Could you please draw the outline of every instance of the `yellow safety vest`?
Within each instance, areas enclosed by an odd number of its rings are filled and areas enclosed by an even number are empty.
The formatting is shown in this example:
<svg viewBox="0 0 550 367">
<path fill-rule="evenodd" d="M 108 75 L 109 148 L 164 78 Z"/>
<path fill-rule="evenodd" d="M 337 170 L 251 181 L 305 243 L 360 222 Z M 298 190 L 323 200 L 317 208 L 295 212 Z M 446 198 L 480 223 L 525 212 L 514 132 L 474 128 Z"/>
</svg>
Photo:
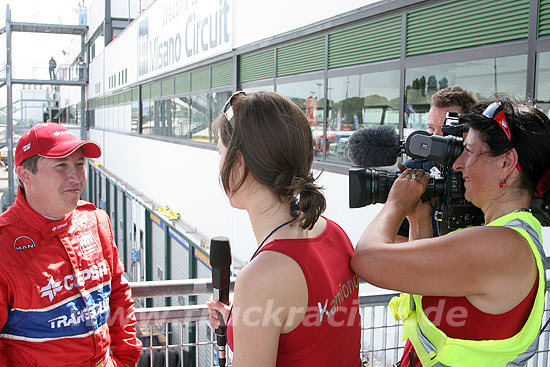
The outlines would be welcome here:
<svg viewBox="0 0 550 367">
<path fill-rule="evenodd" d="M 403 321 L 403 340 L 410 340 L 421 362 L 424 367 L 479 367 L 483 366 L 498 367 L 516 367 L 523 366 L 537 352 L 540 331 L 544 309 L 546 257 L 542 245 L 541 226 L 538 220 L 529 212 L 514 212 L 499 218 L 488 224 L 488 226 L 504 226 L 514 229 L 526 239 L 535 257 L 539 274 L 538 288 L 534 304 L 530 314 L 523 328 L 515 335 L 509 338 L 500 340 L 487 340 L 477 341 L 451 338 L 447 336 L 431 322 L 425 314 L 422 305 L 422 295 L 403 294 L 392 299 L 389 306 L 396 319 Z"/>
</svg>

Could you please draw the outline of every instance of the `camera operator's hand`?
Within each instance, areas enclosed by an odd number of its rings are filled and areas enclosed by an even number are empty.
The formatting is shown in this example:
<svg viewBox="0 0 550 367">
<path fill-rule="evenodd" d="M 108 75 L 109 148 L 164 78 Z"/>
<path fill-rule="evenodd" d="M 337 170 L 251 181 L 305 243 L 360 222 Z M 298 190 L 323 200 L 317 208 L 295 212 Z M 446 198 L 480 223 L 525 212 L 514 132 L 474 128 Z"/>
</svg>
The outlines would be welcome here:
<svg viewBox="0 0 550 367">
<path fill-rule="evenodd" d="M 426 188 L 429 181 L 429 174 L 422 170 L 413 170 L 407 168 L 394 182 L 388 196 L 387 203 L 390 203 L 402 209 L 404 216 L 412 215 L 421 202 L 420 199 Z M 428 209 L 422 206 L 421 212 Z M 413 219 L 416 218 L 416 212 Z"/>
</svg>

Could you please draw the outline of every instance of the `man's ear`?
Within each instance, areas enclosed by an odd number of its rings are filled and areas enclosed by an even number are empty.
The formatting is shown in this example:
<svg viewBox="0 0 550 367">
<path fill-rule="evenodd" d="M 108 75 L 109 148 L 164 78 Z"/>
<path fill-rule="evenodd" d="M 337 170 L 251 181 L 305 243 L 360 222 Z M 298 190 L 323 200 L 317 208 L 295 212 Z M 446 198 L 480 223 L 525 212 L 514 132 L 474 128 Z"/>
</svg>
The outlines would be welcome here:
<svg viewBox="0 0 550 367">
<path fill-rule="evenodd" d="M 27 185 L 30 181 L 30 179 L 32 172 L 26 168 L 25 168 L 22 166 L 18 166 L 15 171 L 18 177 L 23 183 L 25 185 Z"/>
</svg>

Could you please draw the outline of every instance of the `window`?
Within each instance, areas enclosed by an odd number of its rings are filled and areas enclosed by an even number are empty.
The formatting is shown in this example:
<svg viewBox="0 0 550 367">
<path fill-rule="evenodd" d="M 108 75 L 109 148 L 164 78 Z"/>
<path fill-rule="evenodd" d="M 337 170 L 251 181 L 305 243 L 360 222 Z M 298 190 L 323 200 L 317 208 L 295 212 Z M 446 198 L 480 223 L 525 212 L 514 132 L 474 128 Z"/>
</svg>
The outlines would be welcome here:
<svg viewBox="0 0 550 367">
<path fill-rule="evenodd" d="M 548 81 L 550 77 L 550 52 L 545 52 L 537 54 L 537 59 L 536 80 L 535 99 L 537 103 L 537 107 L 550 117 L 550 85 Z"/>
<path fill-rule="evenodd" d="M 223 91 L 221 92 L 216 92 L 212 93 L 211 104 L 211 109 L 210 114 L 212 123 L 222 112 L 223 107 L 225 103 L 232 93 L 232 91 Z M 209 136 L 209 142 L 215 143 L 213 136 Z"/>
<path fill-rule="evenodd" d="M 406 78 L 405 97 L 406 101 L 405 112 L 405 135 L 415 129 L 426 129 L 427 119 L 427 113 L 429 109 L 431 96 L 438 90 L 449 86 L 458 85 L 474 93 L 480 101 L 489 100 L 497 96 L 525 97 L 525 93 L 527 69 L 527 55 L 523 55 L 495 58 L 440 65 L 436 65 L 406 69 Z"/>
<path fill-rule="evenodd" d="M 347 146 L 348 140 L 352 133 L 356 130 L 378 125 L 393 125 L 397 130 L 399 122 L 399 70 L 392 70 L 383 72 L 369 73 L 330 78 L 328 82 L 328 93 L 329 109 L 327 119 L 327 141 L 326 158 L 330 160 L 337 160 L 349 162 Z"/>
<path fill-rule="evenodd" d="M 210 114 L 209 115 L 208 96 L 205 94 L 199 94 L 191 96 L 192 107 L 190 131 L 188 137 L 193 140 L 205 141 L 208 142 L 209 140 Z"/>
<path fill-rule="evenodd" d="M 139 133 L 138 129 L 139 109 L 139 102 L 137 101 L 132 101 L 131 104 L 131 132 L 134 133 Z"/>
<path fill-rule="evenodd" d="M 149 135 L 153 134 L 154 118 L 154 102 L 149 100 L 143 100 L 142 105 L 142 129 L 141 133 L 145 135 Z"/>
<path fill-rule="evenodd" d="M 323 149 L 323 112 L 324 98 L 323 93 L 324 91 L 322 78 L 313 80 L 291 83 L 282 83 L 277 85 L 277 92 L 289 98 L 305 113 L 312 131 L 314 142 L 316 157 L 322 157 Z"/>
<path fill-rule="evenodd" d="M 173 135 L 177 137 L 189 137 L 190 112 L 191 110 L 190 101 L 189 97 L 182 96 L 180 97 L 174 98 L 171 100 L 173 111 L 173 120 L 172 125 L 173 131 Z"/>
</svg>

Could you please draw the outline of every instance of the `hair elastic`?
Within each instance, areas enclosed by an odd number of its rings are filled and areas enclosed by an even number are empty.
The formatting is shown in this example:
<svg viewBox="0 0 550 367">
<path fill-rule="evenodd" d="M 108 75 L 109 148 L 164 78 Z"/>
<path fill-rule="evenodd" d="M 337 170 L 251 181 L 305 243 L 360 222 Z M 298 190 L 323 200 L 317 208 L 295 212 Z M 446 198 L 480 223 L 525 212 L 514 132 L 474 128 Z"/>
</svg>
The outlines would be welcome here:
<svg viewBox="0 0 550 367">
<path fill-rule="evenodd" d="M 550 188 L 550 168 L 547 168 L 546 170 L 540 179 L 538 183 L 535 191 L 536 195 L 542 198 L 549 190 Z"/>
</svg>

